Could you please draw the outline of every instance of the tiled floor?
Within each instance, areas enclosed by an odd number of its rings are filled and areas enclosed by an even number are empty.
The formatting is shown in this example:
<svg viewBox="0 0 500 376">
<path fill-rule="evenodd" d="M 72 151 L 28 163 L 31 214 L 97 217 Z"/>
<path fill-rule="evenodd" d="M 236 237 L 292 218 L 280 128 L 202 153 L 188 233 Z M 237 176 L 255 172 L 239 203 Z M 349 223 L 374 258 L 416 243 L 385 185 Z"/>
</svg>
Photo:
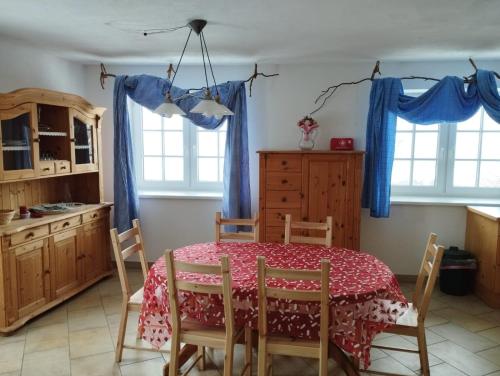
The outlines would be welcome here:
<svg viewBox="0 0 500 376">
<path fill-rule="evenodd" d="M 34 376 L 85 375 L 94 376 L 117 375 L 129 376 L 136 375 L 161 375 L 162 367 L 168 356 L 157 353 L 124 350 L 123 360 L 119 365 L 114 363 L 114 351 L 120 315 L 121 294 L 118 278 L 110 278 L 36 319 L 10 337 L 0 337 L 0 372 L 1 376 L 12 375 Z M 442 294 L 436 289 L 426 322 L 431 374 L 436 376 L 471 375 L 483 375 L 500 376 L 500 310 L 493 310 L 473 296 L 455 297 Z M 372 369 L 414 375 L 419 369 L 418 355 L 377 350 L 372 350 Z M 275 376 L 298 376 L 317 375 L 317 362 L 298 358 L 274 357 L 273 368 Z M 376 343 L 389 346 L 394 345 L 409 348 L 416 348 L 416 342 L 413 338 L 382 334 L 375 339 Z M 222 352 L 214 352 L 207 371 L 202 372 L 192 371 L 190 375 L 221 376 L 223 357 Z M 137 314 L 132 314 L 129 320 L 127 342 L 134 342 Z M 141 287 L 141 275 L 132 271 L 130 275 L 134 288 Z M 242 362 L 242 350 L 238 349 L 235 368 L 237 375 Z M 343 374 L 332 361 L 330 374 L 335 375 Z M 402 288 L 407 295 L 411 292 L 413 285 L 403 283 Z"/>
</svg>

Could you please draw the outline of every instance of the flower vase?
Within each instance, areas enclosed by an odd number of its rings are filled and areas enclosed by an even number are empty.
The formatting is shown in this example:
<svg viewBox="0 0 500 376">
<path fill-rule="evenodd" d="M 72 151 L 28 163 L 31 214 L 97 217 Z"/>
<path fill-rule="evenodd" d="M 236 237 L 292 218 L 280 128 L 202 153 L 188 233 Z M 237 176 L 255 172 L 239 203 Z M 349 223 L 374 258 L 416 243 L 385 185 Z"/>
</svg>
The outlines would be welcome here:
<svg viewBox="0 0 500 376">
<path fill-rule="evenodd" d="M 315 129 L 308 132 L 302 130 L 301 134 L 301 138 L 298 145 L 301 150 L 311 150 L 314 148 L 315 144 L 316 131 Z"/>
</svg>

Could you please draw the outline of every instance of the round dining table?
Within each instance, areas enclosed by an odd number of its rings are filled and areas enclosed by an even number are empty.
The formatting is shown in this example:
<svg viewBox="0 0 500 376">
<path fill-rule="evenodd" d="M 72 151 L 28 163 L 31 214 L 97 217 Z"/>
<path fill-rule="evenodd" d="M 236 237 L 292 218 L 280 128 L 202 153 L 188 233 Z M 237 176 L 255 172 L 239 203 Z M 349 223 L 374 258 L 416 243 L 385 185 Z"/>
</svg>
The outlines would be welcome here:
<svg viewBox="0 0 500 376">
<path fill-rule="evenodd" d="M 407 309 L 408 305 L 395 276 L 388 266 L 372 255 L 363 252 L 334 247 L 330 248 L 315 245 L 297 244 L 222 242 L 194 244 L 173 251 L 176 260 L 205 264 L 219 264 L 221 255 L 229 255 L 236 325 L 248 325 L 256 330 L 258 321 L 257 256 L 265 256 L 267 266 L 289 269 L 303 269 L 316 270 L 320 268 L 320 261 L 325 258 L 331 262 L 329 293 L 330 316 L 329 335 L 332 342 L 355 359 L 362 361 L 366 368 L 370 363 L 370 348 L 374 336 L 395 322 Z M 164 257 L 160 257 L 151 268 L 144 285 L 144 296 L 139 321 L 139 329 L 143 338 L 159 349 L 168 339 L 170 332 L 168 292 Z M 270 331 L 297 338 L 318 339 L 319 329 L 319 302 L 297 302 L 269 299 L 268 304 L 268 326 Z M 221 296 L 183 292 L 179 292 L 180 308 L 183 315 L 207 325 L 224 325 L 223 305 Z M 291 281 L 271 278 L 266 282 L 270 286 L 305 290 L 320 288 L 317 281 Z M 221 283 L 218 276 L 178 272 L 176 278 L 205 283 Z"/>
</svg>

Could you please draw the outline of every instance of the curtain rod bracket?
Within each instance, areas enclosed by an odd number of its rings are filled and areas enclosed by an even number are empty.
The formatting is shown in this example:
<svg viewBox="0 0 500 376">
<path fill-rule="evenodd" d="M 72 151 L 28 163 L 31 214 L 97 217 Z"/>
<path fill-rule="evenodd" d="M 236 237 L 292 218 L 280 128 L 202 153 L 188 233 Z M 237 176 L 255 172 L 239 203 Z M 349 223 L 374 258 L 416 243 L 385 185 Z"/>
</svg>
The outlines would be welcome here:
<svg viewBox="0 0 500 376">
<path fill-rule="evenodd" d="M 381 61 L 377 60 L 372 72 L 370 79 L 372 81 L 373 81 L 376 73 L 379 73 L 377 74 L 381 75 L 380 68 L 380 62 Z"/>
</svg>

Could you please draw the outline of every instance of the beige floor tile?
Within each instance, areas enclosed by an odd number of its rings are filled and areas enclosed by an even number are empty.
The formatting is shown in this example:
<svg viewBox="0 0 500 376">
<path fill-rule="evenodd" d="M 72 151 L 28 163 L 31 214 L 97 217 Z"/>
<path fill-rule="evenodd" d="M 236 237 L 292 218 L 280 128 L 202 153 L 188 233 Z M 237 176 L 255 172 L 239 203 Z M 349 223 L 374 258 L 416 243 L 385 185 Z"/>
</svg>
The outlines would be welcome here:
<svg viewBox="0 0 500 376">
<path fill-rule="evenodd" d="M 490 361 L 500 367 L 500 346 L 497 346 L 497 347 L 483 351 L 476 353 L 476 355 L 478 355 Z"/>
<path fill-rule="evenodd" d="M 68 303 L 68 312 L 78 310 L 84 309 L 101 306 L 101 297 L 98 291 L 92 291 L 88 292 L 86 291 L 72 298 Z"/>
<path fill-rule="evenodd" d="M 21 341 L 2 345 L 0 345 L 0 372 L 13 372 L 20 371 L 22 367 L 24 343 L 25 342 Z"/>
<path fill-rule="evenodd" d="M 417 346 L 402 336 L 396 335 L 392 336 L 383 338 L 376 338 L 373 342 L 374 345 L 402 348 L 402 349 L 417 350 Z"/>
<path fill-rule="evenodd" d="M 95 328 L 103 327 L 107 327 L 107 321 L 102 306 L 85 309 L 68 312 L 68 322 L 69 330 L 72 331 Z"/>
<path fill-rule="evenodd" d="M 4 336 L 0 336 L 0 345 L 3 345 L 16 342 L 24 341 L 26 337 L 27 330 L 26 327 L 24 327 L 17 330 L 11 334 L 9 335 Z"/>
<path fill-rule="evenodd" d="M 432 311 L 442 309 L 449 307 L 449 304 L 442 300 L 440 300 L 444 297 L 438 297 L 440 298 L 436 298 L 432 299 L 429 305 L 429 310 Z"/>
<path fill-rule="evenodd" d="M 122 293 L 121 288 L 120 282 L 116 279 L 110 279 L 104 281 L 98 286 L 101 297 L 108 296 L 121 296 Z"/>
<path fill-rule="evenodd" d="M 446 295 L 438 298 L 440 302 L 446 304 L 450 307 L 455 308 L 461 310 L 466 313 L 476 315 L 494 311 L 493 308 L 489 307 L 478 298 L 475 295 L 459 296 Z"/>
<path fill-rule="evenodd" d="M 119 314 L 121 312 L 122 298 L 121 296 L 103 296 L 102 298 L 102 302 L 106 316 L 107 315 Z"/>
<path fill-rule="evenodd" d="M 420 359 L 418 354 L 414 353 L 400 352 L 389 350 L 382 350 L 386 353 L 402 364 L 406 367 L 414 371 L 420 370 Z M 443 361 L 432 354 L 428 354 L 429 363 L 430 367 L 438 364 L 443 363 Z"/>
<path fill-rule="evenodd" d="M 67 322 L 67 307 L 65 303 L 61 306 L 55 307 L 55 308 L 37 317 L 29 322 L 28 327 L 31 328 L 49 325 L 59 324 L 63 324 Z"/>
<path fill-rule="evenodd" d="M 449 322 L 447 318 L 440 316 L 436 314 L 432 311 L 429 311 L 426 316 L 424 324 L 426 328 L 431 327 L 436 325 L 440 325 Z"/>
<path fill-rule="evenodd" d="M 445 308 L 445 309 L 433 311 L 436 314 L 440 316 L 449 319 L 453 323 L 458 325 L 470 331 L 476 332 L 494 327 L 496 325 L 489 321 L 482 319 L 475 315 L 470 314 L 454 308 Z"/>
<path fill-rule="evenodd" d="M 98 354 L 79 358 L 71 360 L 71 376 L 86 376 L 90 375 L 95 376 L 117 376 L 121 375 L 119 364 L 115 363 L 115 352 L 105 352 L 107 353 Z"/>
<path fill-rule="evenodd" d="M 475 352 L 487 349 L 495 346 L 496 343 L 483 336 L 478 335 L 463 328 L 454 324 L 443 324 L 445 325 L 435 326 L 430 329 L 437 334 L 453 342 L 458 345 L 463 347 L 468 350 Z"/>
<path fill-rule="evenodd" d="M 0 373 L 1 376 L 19 376 L 21 375 L 21 371 L 13 371 L 15 372 Z"/>
<path fill-rule="evenodd" d="M 446 339 L 433 332 L 432 330 L 426 329 L 426 341 L 427 345 L 431 345 L 432 344 L 441 342 L 446 340 Z M 416 337 L 408 336 L 401 336 L 405 339 L 416 345 L 417 345 L 417 339 Z"/>
<path fill-rule="evenodd" d="M 345 373 L 335 361 L 329 358 L 328 363 L 328 369 L 327 374 L 330 375 L 346 375 Z M 319 361 L 314 359 L 312 359 L 304 358 L 305 361 L 310 365 L 312 369 L 311 374 L 315 376 L 319 374 Z"/>
<path fill-rule="evenodd" d="M 107 315 L 106 318 L 109 326 L 112 327 L 118 327 L 120 322 L 121 317 L 121 313 L 114 313 L 116 314 Z M 130 312 L 128 313 L 127 326 L 128 326 L 137 328 L 139 316 L 139 312 Z"/>
<path fill-rule="evenodd" d="M 500 327 L 496 327 L 490 329 L 479 332 L 477 334 L 481 335 L 499 344 L 500 344 Z"/>
<path fill-rule="evenodd" d="M 414 376 L 415 373 L 391 357 L 386 357 L 373 361 L 369 369 L 370 370 L 381 372 L 386 372 L 395 373 L 403 375 L 410 375 Z"/>
<path fill-rule="evenodd" d="M 124 349 L 122 355 L 122 360 L 120 364 L 126 364 L 135 363 L 141 361 L 162 357 L 162 354 L 158 352 L 144 351 L 129 349 Z M 125 343 L 129 345 L 138 346 L 148 348 L 153 347 L 145 341 L 140 340 L 136 340 L 134 333 L 128 333 L 125 338 Z M 113 339 L 113 348 L 115 348 L 117 339 L 115 336 Z"/>
<path fill-rule="evenodd" d="M 428 347 L 429 352 L 454 367 L 471 376 L 481 376 L 499 369 L 495 364 L 483 358 L 476 355 L 470 351 L 449 341 L 445 341 L 432 345 Z"/>
<path fill-rule="evenodd" d="M 478 315 L 479 318 L 492 322 L 498 326 L 500 326 L 500 309 L 499 311 L 498 309 L 493 311 Z"/>
<path fill-rule="evenodd" d="M 292 374 L 307 376 L 316 376 L 318 373 L 317 368 L 312 366 L 307 362 L 305 358 L 296 357 L 280 356 L 273 356 L 272 363 L 272 372 L 273 376 L 288 376 Z"/>
<path fill-rule="evenodd" d="M 69 350 L 66 346 L 65 348 L 59 348 L 27 354 L 24 356 L 21 376 L 70 376 Z"/>
<path fill-rule="evenodd" d="M 29 328 L 26 337 L 26 344 L 24 352 L 29 353 L 54 349 L 64 347 L 68 347 L 68 327 L 66 322 L 61 324 L 55 324 L 32 328 Z"/>
<path fill-rule="evenodd" d="M 441 363 L 441 364 L 430 367 L 430 374 L 433 376 L 466 376 L 466 374 L 446 363 Z"/>
<path fill-rule="evenodd" d="M 79 331 L 70 332 L 69 340 L 70 346 L 70 355 L 71 359 L 113 351 L 114 347 L 112 343 L 108 328 L 95 328 L 91 329 L 87 329 Z"/>
<path fill-rule="evenodd" d="M 148 376 L 163 376 L 163 370 L 164 362 L 162 358 L 157 358 L 147 361 L 120 366 L 122 376 L 143 376 L 141 375 Z"/>
</svg>

